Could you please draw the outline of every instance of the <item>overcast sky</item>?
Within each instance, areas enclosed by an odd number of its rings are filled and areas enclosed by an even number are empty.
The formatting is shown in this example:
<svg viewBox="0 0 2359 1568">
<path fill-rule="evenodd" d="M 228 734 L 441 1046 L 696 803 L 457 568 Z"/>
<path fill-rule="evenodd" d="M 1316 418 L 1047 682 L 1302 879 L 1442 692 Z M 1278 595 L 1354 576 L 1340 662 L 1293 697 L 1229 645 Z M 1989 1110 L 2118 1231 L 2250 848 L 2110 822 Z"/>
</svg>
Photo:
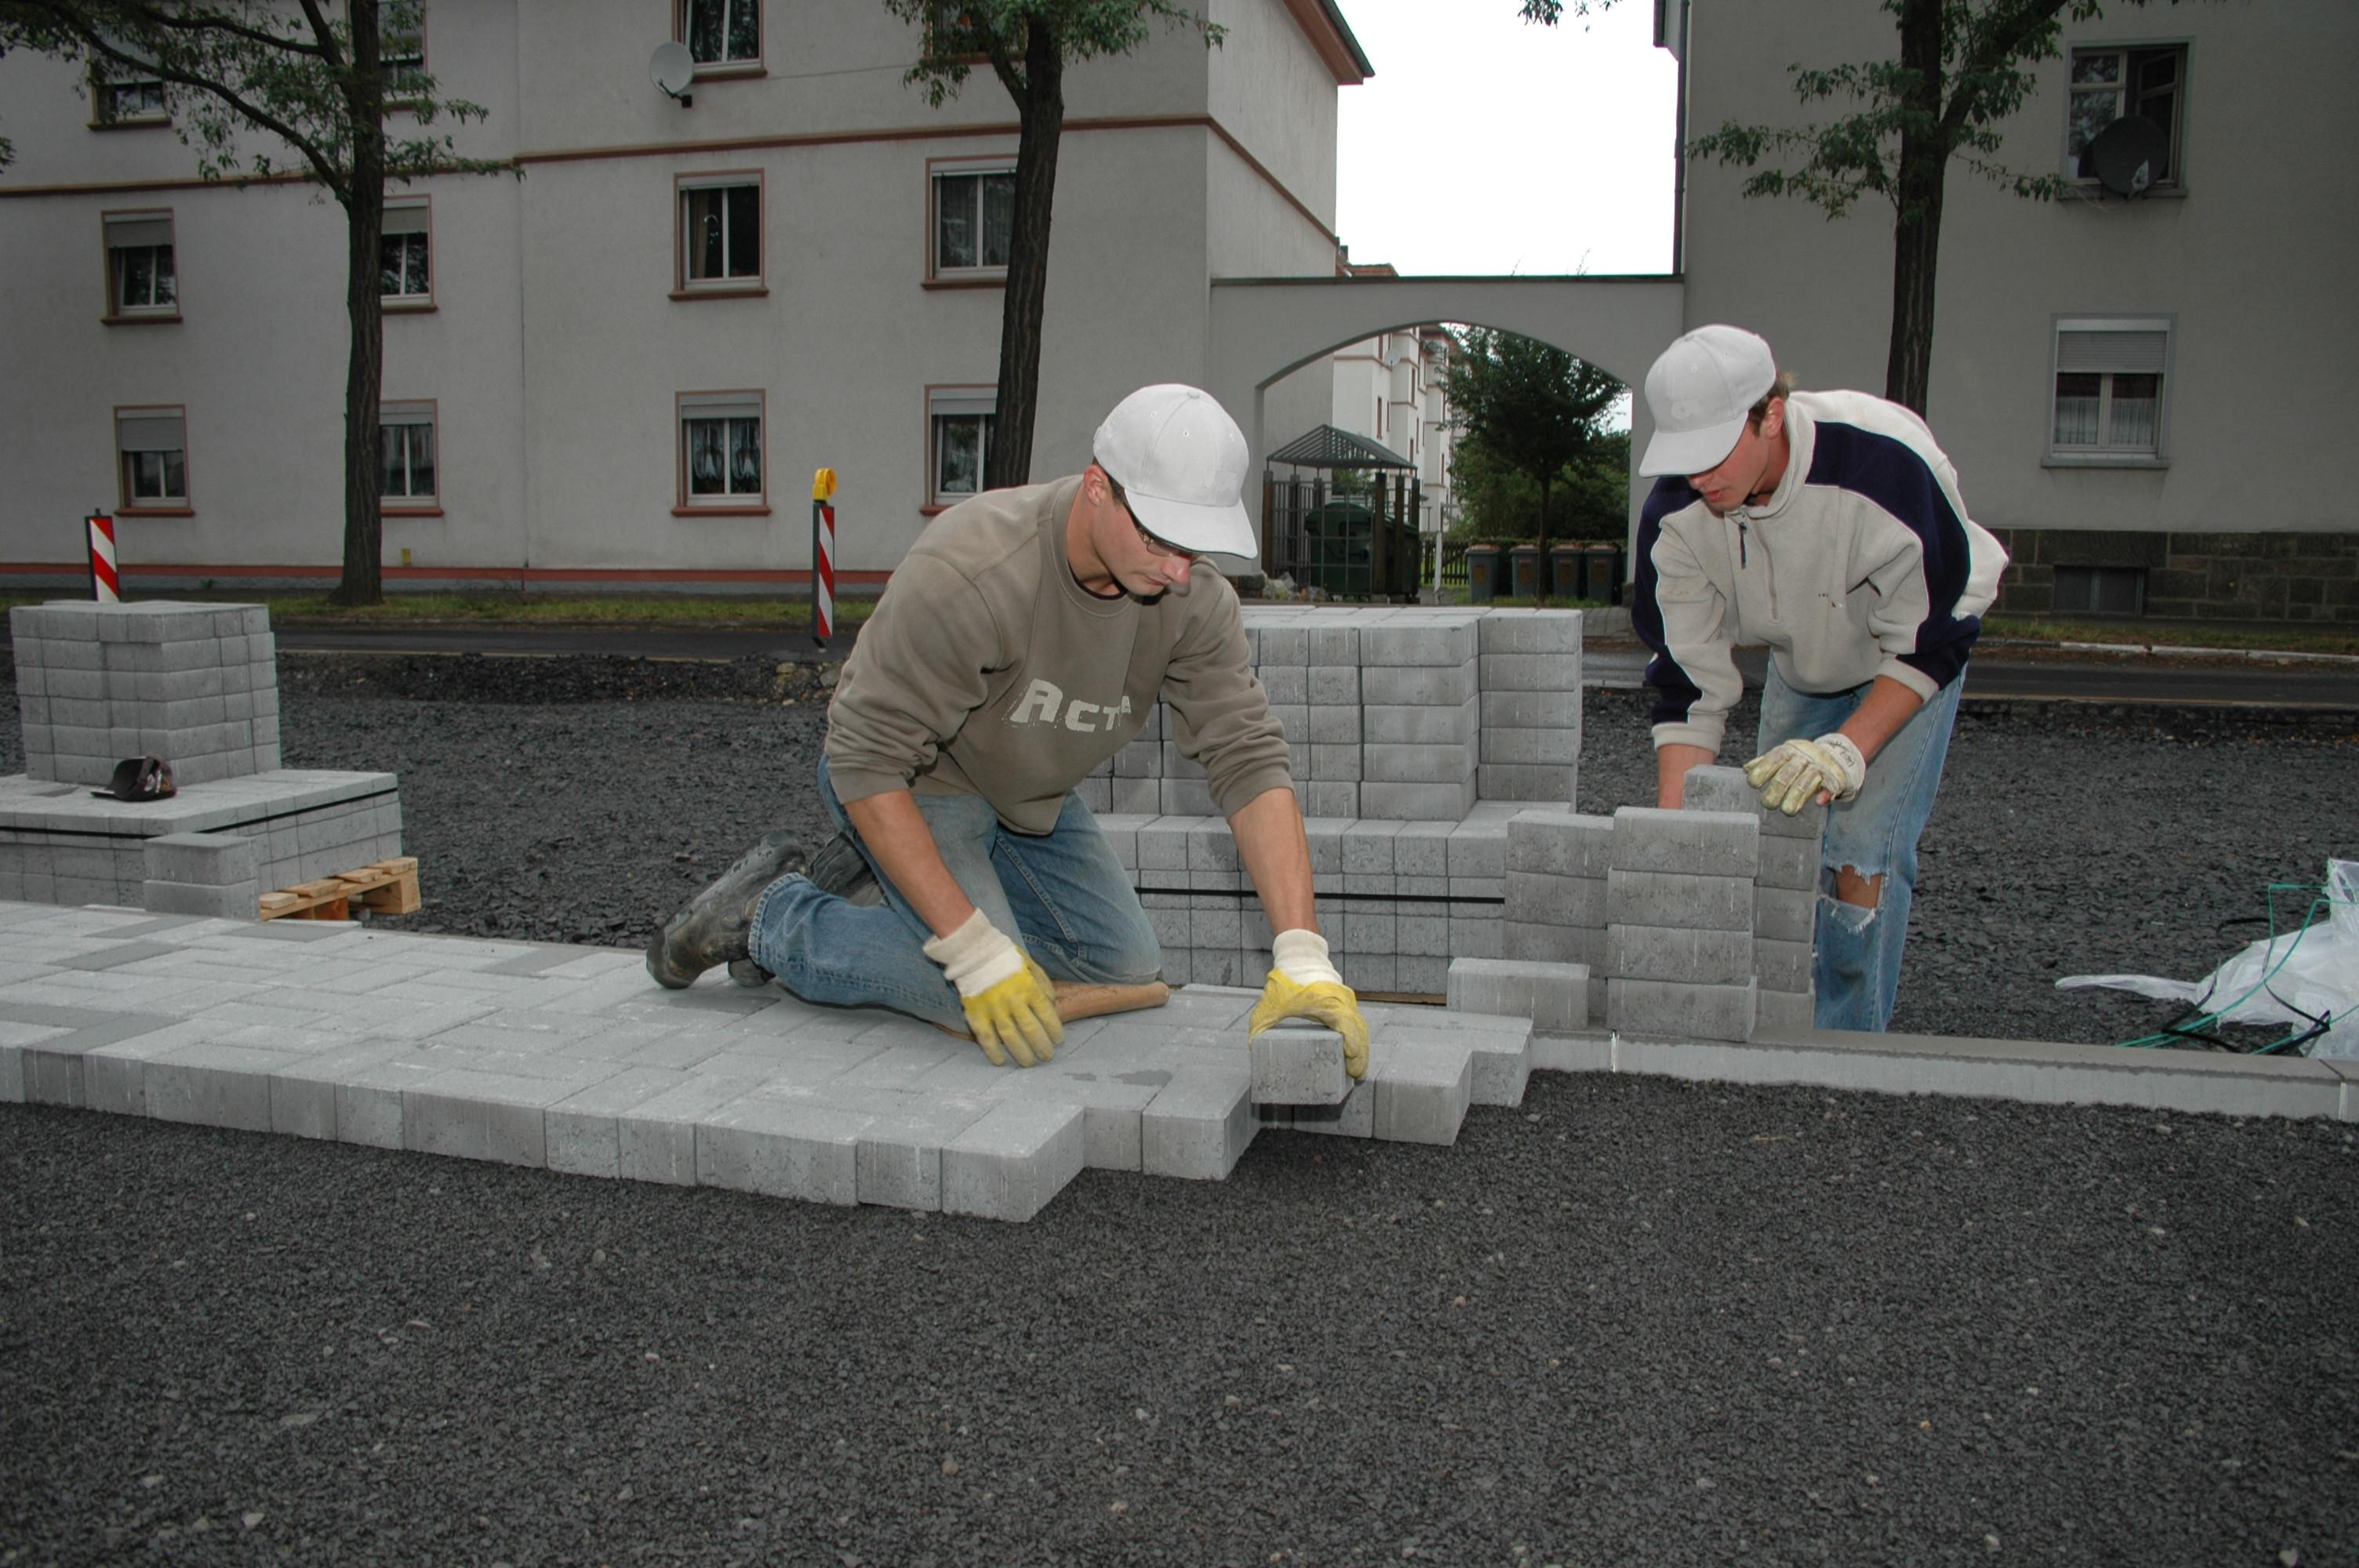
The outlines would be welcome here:
<svg viewBox="0 0 2359 1568">
<path fill-rule="evenodd" d="M 1342 10 L 1375 71 L 1365 83 L 1340 89 L 1338 229 L 1355 263 L 1391 262 L 1402 274 L 1603 274 L 1668 271 L 1670 258 L 1676 62 L 1652 45 L 1652 4 L 1625 0 L 1601 14 L 1543 28 L 1520 20 L 1517 0 L 1340 0 Z"/>
</svg>

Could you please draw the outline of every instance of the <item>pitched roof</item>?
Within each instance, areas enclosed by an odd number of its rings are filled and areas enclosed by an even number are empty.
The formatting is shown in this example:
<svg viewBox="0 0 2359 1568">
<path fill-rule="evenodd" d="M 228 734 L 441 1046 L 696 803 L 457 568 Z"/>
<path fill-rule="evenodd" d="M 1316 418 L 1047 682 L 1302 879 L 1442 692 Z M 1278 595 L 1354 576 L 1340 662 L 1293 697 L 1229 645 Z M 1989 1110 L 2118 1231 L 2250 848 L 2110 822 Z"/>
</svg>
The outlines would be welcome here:
<svg viewBox="0 0 2359 1568">
<path fill-rule="evenodd" d="M 1374 468 L 1412 470 L 1417 465 L 1377 442 L 1328 425 L 1320 426 L 1267 455 L 1267 462 L 1313 468 Z"/>
</svg>

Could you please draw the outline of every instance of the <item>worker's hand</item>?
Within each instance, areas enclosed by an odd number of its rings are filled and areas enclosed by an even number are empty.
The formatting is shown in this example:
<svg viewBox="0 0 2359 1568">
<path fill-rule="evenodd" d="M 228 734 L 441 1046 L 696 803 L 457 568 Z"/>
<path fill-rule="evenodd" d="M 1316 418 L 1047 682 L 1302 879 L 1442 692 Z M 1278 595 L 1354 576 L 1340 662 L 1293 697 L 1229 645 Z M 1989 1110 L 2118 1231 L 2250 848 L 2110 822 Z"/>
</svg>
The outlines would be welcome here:
<svg viewBox="0 0 2359 1568">
<path fill-rule="evenodd" d="M 1051 1058 L 1063 1033 L 1049 979 L 1036 964 L 978 909 L 956 931 L 924 943 L 924 953 L 943 968 L 946 977 L 958 988 L 968 1026 L 993 1065 L 1006 1065 L 1011 1054 L 1019 1066 L 1028 1067 Z"/>
<path fill-rule="evenodd" d="M 1792 739 L 1744 764 L 1748 784 L 1760 790 L 1764 806 L 1795 816 L 1805 805 L 1822 796 L 1829 801 L 1854 799 L 1865 780 L 1866 760 L 1855 742 L 1838 730 L 1811 741 Z"/>
<path fill-rule="evenodd" d="M 1329 958 L 1327 944 L 1320 935 L 1305 928 L 1278 933 L 1273 944 L 1274 967 L 1248 1022 L 1248 1036 L 1260 1034 L 1283 1018 L 1310 1019 L 1343 1037 L 1348 1075 L 1355 1080 L 1364 1078 L 1369 1061 L 1369 1035 L 1353 991 L 1344 985 Z"/>
</svg>

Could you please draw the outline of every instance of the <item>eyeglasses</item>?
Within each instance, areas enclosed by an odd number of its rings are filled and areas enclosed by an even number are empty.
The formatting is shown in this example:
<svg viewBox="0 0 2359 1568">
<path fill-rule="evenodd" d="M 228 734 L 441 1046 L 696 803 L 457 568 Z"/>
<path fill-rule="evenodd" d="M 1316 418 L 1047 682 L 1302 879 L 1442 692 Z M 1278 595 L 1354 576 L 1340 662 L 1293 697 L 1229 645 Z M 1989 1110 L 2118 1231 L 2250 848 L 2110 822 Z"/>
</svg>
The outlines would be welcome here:
<svg viewBox="0 0 2359 1568">
<path fill-rule="evenodd" d="M 1107 479 L 1113 498 L 1125 510 L 1142 544 L 1151 555 L 1163 557 L 1182 559 L 1191 563 L 1201 558 L 1201 552 L 1187 550 L 1168 543 L 1148 531 L 1139 520 L 1136 512 L 1132 507 L 1123 486 L 1108 474 Z"/>
</svg>

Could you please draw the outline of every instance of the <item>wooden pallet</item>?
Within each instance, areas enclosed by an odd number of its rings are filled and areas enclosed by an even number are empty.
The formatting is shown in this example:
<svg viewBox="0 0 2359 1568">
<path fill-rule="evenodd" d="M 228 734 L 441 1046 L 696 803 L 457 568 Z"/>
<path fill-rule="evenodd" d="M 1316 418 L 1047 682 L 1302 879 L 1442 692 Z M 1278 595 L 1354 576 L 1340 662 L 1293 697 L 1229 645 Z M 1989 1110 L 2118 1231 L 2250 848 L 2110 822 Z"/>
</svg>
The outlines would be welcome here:
<svg viewBox="0 0 2359 1568">
<path fill-rule="evenodd" d="M 284 918 L 349 920 L 351 902 L 357 899 L 367 908 L 384 914 L 407 914 L 421 908 L 417 858 L 405 856 L 381 861 L 340 875 L 261 894 L 259 917 L 263 920 Z"/>
</svg>

